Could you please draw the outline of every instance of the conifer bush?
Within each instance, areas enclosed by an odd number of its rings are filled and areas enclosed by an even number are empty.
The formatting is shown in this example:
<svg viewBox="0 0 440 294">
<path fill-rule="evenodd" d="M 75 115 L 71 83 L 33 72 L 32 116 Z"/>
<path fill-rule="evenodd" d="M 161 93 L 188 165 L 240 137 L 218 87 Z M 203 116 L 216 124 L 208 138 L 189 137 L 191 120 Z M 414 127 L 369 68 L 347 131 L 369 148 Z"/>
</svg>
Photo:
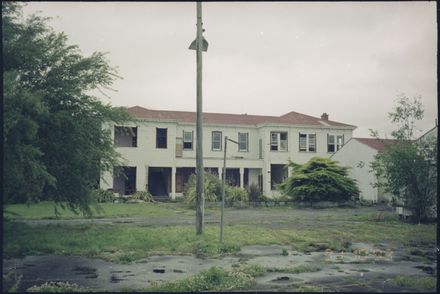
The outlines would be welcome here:
<svg viewBox="0 0 440 294">
<path fill-rule="evenodd" d="M 294 201 L 305 202 L 332 201 L 341 202 L 351 200 L 357 200 L 359 196 L 359 189 L 355 180 L 348 176 L 348 171 L 349 167 L 339 166 L 337 162 L 326 158 L 313 157 L 306 163 L 301 165 L 290 161 L 289 166 L 293 168 L 293 173 L 285 182 L 277 186 L 285 195 L 291 197 Z"/>
</svg>

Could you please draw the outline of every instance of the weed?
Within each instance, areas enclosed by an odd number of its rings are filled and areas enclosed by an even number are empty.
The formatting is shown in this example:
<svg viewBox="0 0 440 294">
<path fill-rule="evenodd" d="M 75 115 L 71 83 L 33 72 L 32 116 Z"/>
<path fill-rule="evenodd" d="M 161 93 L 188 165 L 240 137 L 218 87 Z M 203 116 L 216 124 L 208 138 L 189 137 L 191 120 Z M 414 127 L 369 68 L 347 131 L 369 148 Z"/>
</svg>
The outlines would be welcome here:
<svg viewBox="0 0 440 294">
<path fill-rule="evenodd" d="M 282 251 L 281 255 L 286 256 L 290 254 L 288 252 L 287 249 L 283 248 Z"/>
<path fill-rule="evenodd" d="M 297 274 L 307 272 L 316 272 L 321 270 L 321 268 L 316 266 L 310 265 L 301 265 L 296 267 L 276 268 L 270 268 L 266 271 L 271 272 L 279 272 Z"/>
<path fill-rule="evenodd" d="M 325 288 L 321 286 L 310 285 L 302 284 L 304 285 L 299 285 L 295 290 L 295 292 L 326 292 L 329 291 Z"/>
<path fill-rule="evenodd" d="M 47 282 L 39 286 L 33 286 L 26 290 L 26 292 L 51 292 L 55 293 L 76 292 L 92 292 L 92 289 L 85 287 L 83 287 L 73 283 L 71 284 L 68 282 Z"/>
<path fill-rule="evenodd" d="M 18 275 L 14 272 L 9 272 L 5 274 L 3 274 L 3 283 L 4 289 L 8 289 L 7 292 L 18 292 L 19 287 L 23 276 L 22 275 Z"/>
<path fill-rule="evenodd" d="M 250 275 L 238 269 L 227 270 L 217 267 L 211 267 L 210 269 L 203 271 L 196 275 L 185 279 L 173 282 L 166 282 L 160 284 L 153 282 L 151 287 L 145 290 L 147 291 L 158 292 L 190 292 L 213 291 L 227 291 L 244 289 L 248 289 L 255 283 L 255 279 Z"/>
<path fill-rule="evenodd" d="M 435 290 L 436 288 L 436 284 L 437 278 L 435 277 L 413 276 L 397 276 L 392 279 L 393 283 L 400 286 L 405 287 L 413 288 L 414 289 L 418 289 Z"/>
<path fill-rule="evenodd" d="M 239 271 L 243 272 L 255 278 L 256 277 L 262 276 L 266 274 L 267 272 L 266 268 L 259 265 L 255 265 L 253 264 L 251 265 L 241 265 L 239 269 Z"/>
</svg>

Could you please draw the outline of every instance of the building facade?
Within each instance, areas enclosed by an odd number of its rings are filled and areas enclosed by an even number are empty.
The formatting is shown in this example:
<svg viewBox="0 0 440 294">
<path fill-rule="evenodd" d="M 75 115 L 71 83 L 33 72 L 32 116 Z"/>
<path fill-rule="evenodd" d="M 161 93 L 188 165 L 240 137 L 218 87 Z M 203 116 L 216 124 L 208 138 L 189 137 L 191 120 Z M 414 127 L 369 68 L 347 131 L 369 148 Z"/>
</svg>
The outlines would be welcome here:
<svg viewBox="0 0 440 294">
<path fill-rule="evenodd" d="M 375 175 L 371 171 L 370 165 L 374 161 L 376 154 L 384 151 L 387 144 L 393 144 L 396 140 L 369 138 L 352 138 L 338 151 L 330 156 L 330 159 L 337 161 L 341 165 L 350 167 L 349 176 L 357 181 L 360 191 L 360 199 L 374 203 L 391 201 L 392 195 L 383 191 L 383 189 L 374 185 L 374 184 L 384 179 L 377 179 Z"/>
<path fill-rule="evenodd" d="M 238 145 L 228 142 L 226 178 L 229 184 L 244 188 L 252 184 L 258 185 L 265 196 L 272 197 L 277 195 L 275 185 L 284 181 L 290 172 L 287 166 L 289 160 L 298 163 L 303 163 L 315 156 L 328 157 L 341 148 L 352 136 L 355 126 L 329 120 L 325 113 L 319 118 L 293 112 L 278 117 L 240 114 L 204 113 L 203 140 L 203 148 L 204 166 L 207 171 L 222 177 L 224 142 L 225 136 L 238 142 Z M 183 188 L 190 175 L 195 172 L 196 160 L 195 128 L 196 112 L 152 110 L 136 106 L 127 110 L 139 120 L 135 123 L 121 126 L 109 125 L 116 148 L 125 160 L 123 169 L 127 177 L 115 177 L 110 173 L 103 173 L 100 184 L 102 189 L 110 189 L 121 194 L 130 194 L 135 191 L 148 191 L 154 196 L 175 198 L 183 195 Z"/>
</svg>

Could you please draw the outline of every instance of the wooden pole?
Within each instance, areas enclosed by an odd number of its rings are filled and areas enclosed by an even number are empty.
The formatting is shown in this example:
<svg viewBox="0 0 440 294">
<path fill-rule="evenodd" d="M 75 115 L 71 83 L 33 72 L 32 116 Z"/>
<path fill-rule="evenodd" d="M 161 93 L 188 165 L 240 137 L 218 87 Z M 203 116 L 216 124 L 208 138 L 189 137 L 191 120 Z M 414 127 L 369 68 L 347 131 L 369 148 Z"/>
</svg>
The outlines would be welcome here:
<svg viewBox="0 0 440 294">
<path fill-rule="evenodd" d="M 197 67 L 197 107 L 196 130 L 196 201 L 196 234 L 203 234 L 204 216 L 204 173 L 203 160 L 202 127 L 203 120 L 202 105 L 202 32 L 202 8 L 200 0 L 197 4 L 197 36 L 196 41 L 197 49 L 196 53 Z"/>
</svg>

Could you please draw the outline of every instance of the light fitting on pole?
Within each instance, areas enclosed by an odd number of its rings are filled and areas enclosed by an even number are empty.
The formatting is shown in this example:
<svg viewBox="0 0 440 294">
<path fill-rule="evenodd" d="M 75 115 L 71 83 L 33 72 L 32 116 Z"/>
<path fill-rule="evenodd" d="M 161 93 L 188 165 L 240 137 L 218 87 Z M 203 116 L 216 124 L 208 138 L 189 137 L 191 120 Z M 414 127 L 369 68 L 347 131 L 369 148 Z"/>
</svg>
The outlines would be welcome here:
<svg viewBox="0 0 440 294">
<path fill-rule="evenodd" d="M 207 51 L 208 47 L 208 43 L 204 37 L 202 35 L 202 51 L 205 52 Z M 197 50 L 197 39 L 193 41 L 190 45 L 188 49 L 193 50 Z"/>
</svg>

